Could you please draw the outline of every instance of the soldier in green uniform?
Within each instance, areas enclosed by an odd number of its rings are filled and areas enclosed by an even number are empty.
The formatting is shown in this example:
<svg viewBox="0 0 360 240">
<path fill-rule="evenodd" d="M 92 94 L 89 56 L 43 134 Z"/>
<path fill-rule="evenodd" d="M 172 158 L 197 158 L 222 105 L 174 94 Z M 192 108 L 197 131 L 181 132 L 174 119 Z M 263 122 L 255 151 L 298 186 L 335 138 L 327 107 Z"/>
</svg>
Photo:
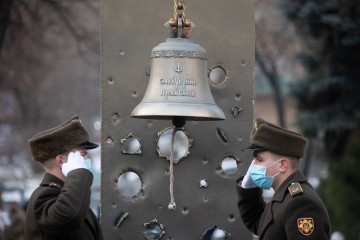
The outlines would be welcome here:
<svg viewBox="0 0 360 240">
<path fill-rule="evenodd" d="M 58 126 L 40 133 L 36 135 L 29 140 L 30 149 L 34 160 L 40 162 L 46 171 L 40 186 L 33 193 L 29 201 L 26 213 L 25 226 L 25 240 L 86 240 L 102 240 L 103 237 L 100 225 L 95 215 L 90 208 L 90 199 L 93 176 L 91 172 L 91 162 L 88 158 L 88 150 L 98 147 L 98 145 L 89 141 L 89 134 L 77 115 L 68 121 Z"/>
<path fill-rule="evenodd" d="M 243 151 L 253 151 L 253 160 L 245 176 L 237 180 L 238 206 L 242 220 L 246 226 L 258 239 L 265 240 L 293 240 L 306 239 L 323 240 L 330 239 L 331 231 L 331 227 L 329 217 L 326 209 L 322 201 L 299 169 L 299 159 L 303 157 L 307 141 L 302 135 L 285 129 L 270 123 L 258 118 L 252 131 L 250 140 L 251 146 Z M 263 189 L 269 189 L 273 188 L 275 192 L 270 202 L 266 204 L 262 195 Z"/>
</svg>

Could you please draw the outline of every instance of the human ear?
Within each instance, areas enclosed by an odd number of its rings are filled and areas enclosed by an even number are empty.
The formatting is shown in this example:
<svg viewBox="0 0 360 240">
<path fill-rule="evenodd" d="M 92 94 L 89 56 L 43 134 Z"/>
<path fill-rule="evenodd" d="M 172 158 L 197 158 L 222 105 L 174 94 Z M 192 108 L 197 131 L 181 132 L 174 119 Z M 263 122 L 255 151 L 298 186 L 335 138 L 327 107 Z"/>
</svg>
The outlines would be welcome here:
<svg viewBox="0 0 360 240">
<path fill-rule="evenodd" d="M 286 170 L 287 168 L 288 170 L 289 164 L 289 160 L 287 158 L 283 157 L 281 158 L 280 159 L 280 167 L 279 171 L 281 172 L 285 172 Z"/>
<path fill-rule="evenodd" d="M 55 158 L 55 163 L 56 167 L 62 168 L 61 167 L 64 162 L 63 161 L 63 156 L 59 155 L 58 154 Z"/>
</svg>

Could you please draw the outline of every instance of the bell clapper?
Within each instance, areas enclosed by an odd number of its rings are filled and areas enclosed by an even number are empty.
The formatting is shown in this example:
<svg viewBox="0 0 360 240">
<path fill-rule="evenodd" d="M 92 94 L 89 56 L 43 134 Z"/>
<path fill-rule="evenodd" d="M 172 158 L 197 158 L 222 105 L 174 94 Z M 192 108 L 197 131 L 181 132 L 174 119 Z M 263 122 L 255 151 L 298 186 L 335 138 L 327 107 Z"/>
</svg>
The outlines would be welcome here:
<svg viewBox="0 0 360 240">
<path fill-rule="evenodd" d="M 170 156 L 170 165 L 169 169 L 170 175 L 170 202 L 168 206 L 169 211 L 170 210 L 174 210 L 176 209 L 176 205 L 174 197 L 174 152 L 174 148 L 176 132 L 179 130 L 177 129 L 182 129 L 185 125 L 185 117 L 181 116 L 179 117 L 174 117 L 172 121 L 173 125 L 174 125 L 174 129 L 172 133 L 171 143 Z"/>
</svg>

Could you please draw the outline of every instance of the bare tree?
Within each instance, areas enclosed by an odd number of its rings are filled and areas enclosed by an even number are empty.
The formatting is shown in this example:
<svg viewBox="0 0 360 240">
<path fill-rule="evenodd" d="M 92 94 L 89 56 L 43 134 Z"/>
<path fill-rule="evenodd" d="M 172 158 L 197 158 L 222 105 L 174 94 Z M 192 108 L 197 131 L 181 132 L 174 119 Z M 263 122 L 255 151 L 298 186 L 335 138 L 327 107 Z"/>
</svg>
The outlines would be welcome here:
<svg viewBox="0 0 360 240">
<path fill-rule="evenodd" d="M 275 104 L 277 108 L 277 113 L 279 124 L 284 127 L 286 127 L 284 103 L 284 88 L 282 79 L 290 75 L 296 75 L 301 73 L 293 58 L 292 58 L 294 51 L 300 47 L 293 30 L 292 26 L 286 21 L 281 12 L 273 2 L 262 0 L 256 0 L 256 13 L 255 17 L 256 21 L 256 45 L 255 54 L 257 67 L 268 82 L 273 92 Z"/>
<path fill-rule="evenodd" d="M 4 117 L 12 120 L 11 122 L 23 140 L 21 149 L 26 149 L 26 139 L 35 132 L 48 127 L 53 126 L 74 113 L 82 113 L 86 118 L 99 113 L 99 75 L 98 71 L 99 59 L 99 11 L 98 0 L 80 0 L 66 1 L 44 0 L 33 1 L 21 0 L 1 0 L 0 5 L 0 91 L 9 93 L 14 97 L 16 104 L 16 109 L 11 116 Z"/>
<path fill-rule="evenodd" d="M 9 24 L 9 17 L 13 2 L 13 0 L 4 0 L 0 2 L 0 49 L 1 47 L 3 42 L 7 27 Z"/>
</svg>

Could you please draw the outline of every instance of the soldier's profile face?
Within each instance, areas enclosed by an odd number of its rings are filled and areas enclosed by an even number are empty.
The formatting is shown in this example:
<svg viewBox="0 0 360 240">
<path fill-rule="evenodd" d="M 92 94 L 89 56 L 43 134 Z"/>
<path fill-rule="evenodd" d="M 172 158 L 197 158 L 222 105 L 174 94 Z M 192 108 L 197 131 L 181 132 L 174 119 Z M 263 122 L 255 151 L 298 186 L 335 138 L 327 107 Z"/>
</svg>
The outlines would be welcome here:
<svg viewBox="0 0 360 240">
<path fill-rule="evenodd" d="M 255 165 L 264 166 L 270 165 L 272 162 L 273 158 L 272 154 L 268 151 L 263 151 L 254 153 L 254 158 L 255 162 L 254 163 Z"/>
<path fill-rule="evenodd" d="M 254 152 L 254 164 L 259 166 L 263 166 L 267 167 L 266 171 L 266 175 L 268 176 L 272 176 L 276 174 L 278 172 L 276 167 L 274 166 L 277 164 L 273 165 L 271 164 L 275 163 L 277 160 L 279 160 L 274 158 L 274 154 L 268 151 L 262 151 L 258 152 Z M 269 167 L 271 165 L 273 166 Z"/>
</svg>

